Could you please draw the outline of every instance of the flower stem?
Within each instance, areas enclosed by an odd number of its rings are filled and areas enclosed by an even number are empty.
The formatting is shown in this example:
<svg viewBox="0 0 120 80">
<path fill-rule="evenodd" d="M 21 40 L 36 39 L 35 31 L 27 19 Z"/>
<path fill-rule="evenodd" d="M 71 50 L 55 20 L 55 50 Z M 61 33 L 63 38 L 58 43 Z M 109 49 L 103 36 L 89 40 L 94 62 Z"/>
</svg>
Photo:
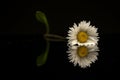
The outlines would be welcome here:
<svg viewBox="0 0 120 80">
<path fill-rule="evenodd" d="M 45 34 L 44 36 L 46 40 L 51 41 L 65 41 L 67 40 L 63 37 L 58 35 L 52 34 Z"/>
</svg>

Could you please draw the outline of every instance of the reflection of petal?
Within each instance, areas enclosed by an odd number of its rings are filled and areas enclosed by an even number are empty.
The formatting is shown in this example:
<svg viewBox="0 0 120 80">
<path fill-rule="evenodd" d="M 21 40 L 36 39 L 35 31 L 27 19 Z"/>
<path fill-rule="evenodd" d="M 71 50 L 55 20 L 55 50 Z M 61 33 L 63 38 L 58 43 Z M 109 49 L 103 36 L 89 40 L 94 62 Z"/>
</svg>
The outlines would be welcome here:
<svg viewBox="0 0 120 80">
<path fill-rule="evenodd" d="M 77 49 L 77 46 L 71 46 L 71 49 Z"/>
<path fill-rule="evenodd" d="M 77 66 L 77 64 L 82 68 L 90 67 L 91 63 L 94 63 L 98 58 L 97 59 L 98 53 L 97 51 L 99 50 L 97 46 L 96 45 L 94 46 L 86 46 L 88 49 L 88 54 L 86 55 L 87 56 L 81 57 L 78 55 L 77 50 L 79 46 L 73 46 L 69 47 L 69 51 L 66 52 L 69 53 L 68 55 L 70 62 L 71 62 L 75 65 L 73 66 Z"/>
<path fill-rule="evenodd" d="M 79 43 L 78 41 L 78 45 L 81 46 L 95 46 L 97 44 L 93 43 L 95 42 L 89 41 L 86 43 Z"/>
<path fill-rule="evenodd" d="M 74 41 L 71 41 L 70 45 L 71 43 L 71 47 L 72 46 L 77 44 L 78 43 L 77 40 L 72 40 Z"/>
</svg>

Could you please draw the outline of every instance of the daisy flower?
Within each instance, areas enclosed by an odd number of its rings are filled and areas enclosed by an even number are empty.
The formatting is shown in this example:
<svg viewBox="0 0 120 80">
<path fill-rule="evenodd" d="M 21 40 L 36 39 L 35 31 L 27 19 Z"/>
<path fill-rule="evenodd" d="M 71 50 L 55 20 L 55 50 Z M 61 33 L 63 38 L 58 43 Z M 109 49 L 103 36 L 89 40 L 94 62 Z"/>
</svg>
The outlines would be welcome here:
<svg viewBox="0 0 120 80">
<path fill-rule="evenodd" d="M 98 48 L 95 44 L 95 46 L 72 46 L 68 48 L 70 49 L 66 52 L 68 53 L 68 57 L 69 61 L 73 63 L 75 67 L 77 64 L 82 68 L 90 67 L 91 63 L 93 63 L 97 60 L 98 52 L 96 52 L 100 50 Z"/>
<path fill-rule="evenodd" d="M 68 45 L 77 45 L 75 44 L 82 46 L 96 45 L 98 41 L 99 36 L 98 38 L 97 28 L 94 27 L 96 26 L 91 26 L 90 24 L 90 20 L 89 22 L 83 21 L 81 21 L 78 25 L 78 26 L 74 23 L 73 27 L 68 28 L 70 29 L 68 32 L 68 38 L 67 36 L 68 41 Z"/>
</svg>

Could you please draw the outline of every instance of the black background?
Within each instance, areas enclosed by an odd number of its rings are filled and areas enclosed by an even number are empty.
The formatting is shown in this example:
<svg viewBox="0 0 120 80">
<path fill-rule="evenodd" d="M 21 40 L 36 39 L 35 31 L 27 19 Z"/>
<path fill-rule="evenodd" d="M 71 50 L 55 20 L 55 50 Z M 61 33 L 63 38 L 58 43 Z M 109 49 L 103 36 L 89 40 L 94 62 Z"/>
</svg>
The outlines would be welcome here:
<svg viewBox="0 0 120 80">
<path fill-rule="evenodd" d="M 119 44 L 120 29 L 119 24 L 119 6 L 116 2 L 108 1 L 110 2 L 94 1 L 62 1 L 42 0 L 34 0 L 36 1 L 24 2 L 26 1 L 21 1 L 9 2 L 4 9 L 2 17 L 4 17 L 2 21 L 3 21 L 1 28 L 0 26 L 1 44 L 1 54 L 3 54 L 3 58 L 2 60 L 5 70 L 4 68 L 4 73 L 9 75 L 11 74 L 15 76 L 9 76 L 14 79 L 16 75 L 17 79 L 25 77 L 26 79 L 30 78 L 34 80 L 57 79 L 61 79 L 78 80 L 82 79 L 86 80 L 91 79 L 95 80 L 96 79 L 104 79 L 104 77 L 111 78 L 118 78 L 117 73 L 119 70 Z M 67 36 L 67 32 L 69 27 L 73 26 L 73 23 L 78 23 L 83 20 L 90 21 L 91 21 L 91 25 L 95 25 L 98 29 L 99 35 L 100 36 L 99 47 L 100 49 L 98 59 L 96 63 L 92 64 L 90 68 L 83 69 L 79 67 L 74 67 L 73 64 L 68 62 L 66 50 L 67 52 L 67 47 L 66 42 L 51 42 L 50 47 L 50 49 L 48 57 L 46 64 L 41 67 L 37 68 L 35 63 L 36 61 L 36 57 L 42 53 L 45 49 L 45 45 L 46 45 L 43 35 L 45 31 L 44 25 L 38 22 L 35 18 L 35 12 L 37 11 L 42 11 L 46 14 L 50 27 L 50 33 L 55 34 L 62 35 L 60 36 L 66 37 Z"/>
</svg>

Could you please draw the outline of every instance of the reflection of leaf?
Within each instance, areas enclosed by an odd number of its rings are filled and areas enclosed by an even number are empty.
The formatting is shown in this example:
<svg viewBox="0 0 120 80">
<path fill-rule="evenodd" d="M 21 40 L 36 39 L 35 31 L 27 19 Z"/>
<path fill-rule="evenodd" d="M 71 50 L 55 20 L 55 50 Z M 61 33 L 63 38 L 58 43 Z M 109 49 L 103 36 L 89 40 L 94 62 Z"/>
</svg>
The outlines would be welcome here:
<svg viewBox="0 0 120 80">
<path fill-rule="evenodd" d="M 37 66 L 43 66 L 41 65 L 45 64 L 46 60 L 46 55 L 47 54 L 43 53 L 41 55 L 37 57 Z"/>
<path fill-rule="evenodd" d="M 36 19 L 42 23 L 45 24 L 46 27 L 48 27 L 48 22 L 45 14 L 44 13 L 40 11 L 36 11 Z"/>
<path fill-rule="evenodd" d="M 46 63 L 47 58 L 49 50 L 49 43 L 50 42 L 46 41 L 47 42 L 46 49 L 45 53 L 43 53 L 39 56 L 37 58 L 37 66 L 41 66 Z"/>
</svg>

